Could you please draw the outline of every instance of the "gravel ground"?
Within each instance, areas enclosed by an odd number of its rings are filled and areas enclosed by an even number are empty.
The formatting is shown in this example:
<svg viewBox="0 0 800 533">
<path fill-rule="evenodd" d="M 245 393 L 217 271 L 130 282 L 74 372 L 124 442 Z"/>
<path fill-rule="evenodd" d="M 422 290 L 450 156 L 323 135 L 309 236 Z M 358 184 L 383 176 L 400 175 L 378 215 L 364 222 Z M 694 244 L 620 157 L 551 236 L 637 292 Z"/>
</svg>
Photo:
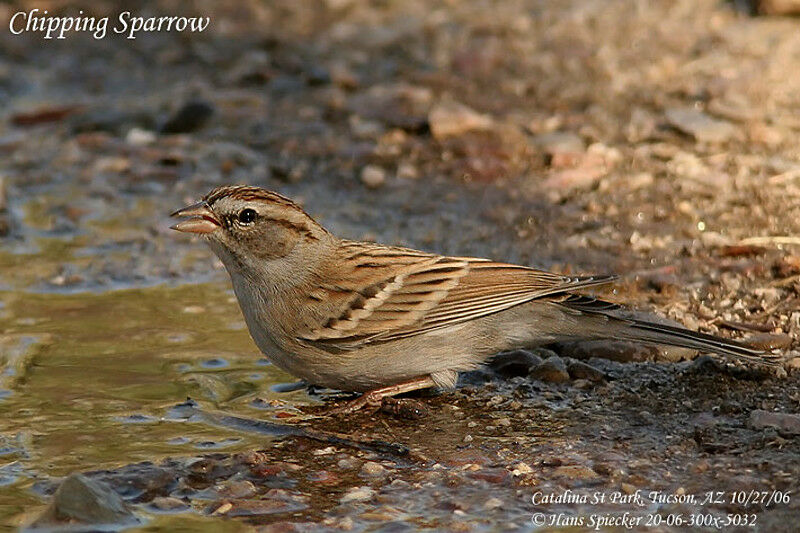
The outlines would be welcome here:
<svg viewBox="0 0 800 533">
<path fill-rule="evenodd" d="M 349 436 L 337 443 L 298 435 L 279 439 L 261 452 L 162 459 L 87 476 L 107 483 L 155 527 L 171 528 L 180 520 L 216 528 L 222 520 L 274 530 L 531 529 L 533 513 L 589 518 L 594 512 L 726 517 L 754 514 L 758 531 L 790 530 L 800 516 L 797 479 L 800 444 L 800 148 L 800 36 L 798 19 L 750 16 L 741 2 L 693 1 L 382 1 L 340 0 L 230 4 L 197 1 L 192 7 L 166 1 L 141 3 L 140 16 L 181 13 L 212 16 L 211 29 L 201 34 L 151 33 L 132 40 L 74 35 L 63 41 L 43 41 L 40 35 L 0 33 L 0 277 L 3 347 L 25 339 L 30 325 L 10 313 L 11 301 L 29 294 L 113 294 L 120 289 L 204 283 L 226 288 L 224 270 L 199 243 L 171 235 L 165 215 L 222 183 L 257 183 L 296 198 L 336 234 L 462 255 L 477 255 L 575 273 L 619 273 L 623 278 L 608 297 L 721 336 L 746 336 L 785 355 L 784 373 L 722 366 L 685 354 L 604 343 L 565 346 L 513 358 L 514 367 L 470 374 L 458 390 L 422 400 L 429 416 L 412 422 L 383 412 L 343 420 L 300 417 L 296 425 Z M 587 495 L 660 491 L 677 496 L 723 491 L 723 504 L 533 504 L 533 493 L 562 494 L 567 488 Z M 734 490 L 793 493 L 789 501 L 730 502 Z M 0 363 L 26 376 L 26 359 L 5 348 Z M 59 481 L 43 476 L 32 490 L 46 501 Z M 287 413 L 317 409 L 314 396 L 288 402 Z M 17 11 L 41 4 L 0 5 L 0 28 Z M 92 4 L 97 16 L 118 13 L 112 2 Z M 376 439 L 398 444 L 397 450 L 358 444 Z M 685 530 L 675 520 L 641 530 Z M 23 395 L 31 376 L 8 387 Z M 53 1 L 52 12 L 70 8 Z M 183 398 L 163 397 L 162 406 Z"/>
</svg>

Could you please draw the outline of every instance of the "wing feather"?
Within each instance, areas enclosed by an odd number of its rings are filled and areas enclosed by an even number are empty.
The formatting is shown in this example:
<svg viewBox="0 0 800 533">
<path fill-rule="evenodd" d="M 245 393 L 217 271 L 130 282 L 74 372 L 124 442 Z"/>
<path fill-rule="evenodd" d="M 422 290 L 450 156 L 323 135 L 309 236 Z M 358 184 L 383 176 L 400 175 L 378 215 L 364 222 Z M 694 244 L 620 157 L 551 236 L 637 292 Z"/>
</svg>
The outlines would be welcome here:
<svg viewBox="0 0 800 533">
<path fill-rule="evenodd" d="M 350 280 L 349 290 L 352 295 L 336 308 L 331 318 L 317 327 L 298 333 L 297 339 L 333 350 L 347 350 L 367 344 L 415 336 L 499 312 L 535 299 L 562 294 L 577 289 L 611 282 L 614 276 L 590 277 L 569 277 L 527 267 L 501 263 L 479 258 L 447 257 L 409 250 L 353 242 L 344 253 L 344 269 L 340 263 L 339 279 Z M 577 306 L 590 305 L 589 298 L 575 296 Z M 342 282 L 335 290 L 348 289 Z M 374 280 L 371 285 L 364 280 Z"/>
</svg>

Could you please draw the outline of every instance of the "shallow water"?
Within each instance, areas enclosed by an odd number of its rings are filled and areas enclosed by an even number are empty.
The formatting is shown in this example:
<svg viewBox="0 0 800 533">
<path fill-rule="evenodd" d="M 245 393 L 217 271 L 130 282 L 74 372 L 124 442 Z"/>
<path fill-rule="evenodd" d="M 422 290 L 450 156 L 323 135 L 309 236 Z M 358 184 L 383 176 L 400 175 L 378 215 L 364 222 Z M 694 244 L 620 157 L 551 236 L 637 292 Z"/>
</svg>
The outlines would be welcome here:
<svg viewBox="0 0 800 533">
<path fill-rule="evenodd" d="M 74 471 L 104 469 L 131 463 L 218 450 L 232 452 L 264 445 L 265 437 L 167 418 L 169 407 L 190 397 L 205 406 L 267 420 L 281 409 L 270 406 L 269 401 L 307 400 L 305 391 L 277 393 L 269 389 L 273 384 L 295 380 L 264 360 L 250 340 L 231 294 L 222 283 L 177 288 L 155 287 L 147 289 L 74 294 L 0 293 L 3 304 L 0 326 L 3 355 L 8 363 L 0 381 L 0 525 L 18 525 L 45 503 L 35 496 L 37 479 L 63 476 Z"/>
</svg>

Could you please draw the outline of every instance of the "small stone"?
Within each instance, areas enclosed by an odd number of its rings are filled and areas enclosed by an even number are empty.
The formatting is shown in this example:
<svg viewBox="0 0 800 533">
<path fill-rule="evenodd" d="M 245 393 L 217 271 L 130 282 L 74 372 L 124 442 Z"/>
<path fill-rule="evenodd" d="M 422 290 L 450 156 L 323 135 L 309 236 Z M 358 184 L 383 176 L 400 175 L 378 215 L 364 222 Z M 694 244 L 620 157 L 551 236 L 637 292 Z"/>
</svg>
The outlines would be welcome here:
<svg viewBox="0 0 800 533">
<path fill-rule="evenodd" d="M 337 467 L 342 470 L 348 470 L 356 468 L 358 465 L 358 461 L 353 457 L 345 457 L 337 461 Z"/>
<path fill-rule="evenodd" d="M 621 490 L 626 494 L 634 494 L 637 490 L 637 489 L 634 485 L 627 483 L 621 483 Z"/>
<path fill-rule="evenodd" d="M 545 360 L 530 372 L 530 376 L 541 381 L 553 383 L 559 383 L 569 381 L 569 374 L 566 366 L 563 360 L 558 355 Z"/>
<path fill-rule="evenodd" d="M 330 446 L 325 448 L 319 449 L 312 451 L 312 455 L 317 456 L 329 455 L 335 453 L 336 449 L 334 447 Z"/>
<path fill-rule="evenodd" d="M 749 336 L 746 340 L 747 345 L 757 349 L 769 351 L 779 349 L 787 349 L 794 341 L 793 337 L 787 334 L 781 333 L 759 333 Z"/>
<path fill-rule="evenodd" d="M 786 366 L 790 369 L 796 370 L 800 369 L 800 357 L 795 357 L 791 359 L 790 359 L 787 364 Z"/>
<path fill-rule="evenodd" d="M 590 188 L 601 178 L 607 174 L 610 168 L 605 159 L 600 155 L 586 153 L 571 157 L 558 155 L 550 162 L 554 170 L 543 183 L 544 188 L 556 192 Z"/>
<path fill-rule="evenodd" d="M 375 490 L 367 486 L 362 487 L 356 487 L 352 488 L 345 493 L 340 500 L 340 503 L 355 502 L 367 501 L 373 498 L 375 494 Z"/>
<path fill-rule="evenodd" d="M 420 177 L 419 172 L 416 166 L 411 163 L 407 162 L 403 162 L 398 165 L 397 174 L 398 178 L 407 179 L 417 179 Z"/>
<path fill-rule="evenodd" d="M 245 480 L 228 480 L 215 487 L 218 497 L 223 498 L 237 499 L 248 498 L 256 494 L 257 490 L 255 486 L 252 482 Z"/>
<path fill-rule="evenodd" d="M 377 477 L 385 475 L 387 471 L 385 467 L 375 462 L 368 461 L 363 464 L 360 470 L 360 474 L 364 476 L 371 477 Z"/>
<path fill-rule="evenodd" d="M 491 129 L 494 124 L 492 118 L 487 115 L 481 114 L 462 104 L 450 101 L 445 101 L 434 106 L 428 116 L 429 123 L 432 134 L 438 140 L 460 135 L 470 131 Z"/>
<path fill-rule="evenodd" d="M 684 133 L 693 136 L 696 140 L 701 142 L 718 143 L 724 142 L 732 138 L 736 134 L 737 130 L 731 123 L 724 121 L 715 119 L 696 109 L 689 107 L 684 108 L 678 108 L 668 109 L 665 114 L 666 119 L 669 124 Z"/>
<path fill-rule="evenodd" d="M 585 149 L 585 145 L 581 137 L 574 133 L 563 131 L 554 131 L 533 136 L 532 143 L 538 147 L 544 152 L 551 155 L 558 153 L 582 153 Z"/>
<path fill-rule="evenodd" d="M 525 350 L 515 350 L 508 352 L 504 352 L 493 357 L 489 364 L 494 371 L 505 377 L 527 376 L 531 370 L 541 364 L 542 358 L 532 352 Z"/>
<path fill-rule="evenodd" d="M 33 524 L 34 528 L 50 524 L 113 524 L 136 523 L 138 520 L 119 495 L 106 484 L 81 474 L 72 474 L 64 480 L 55 492 L 52 503 Z"/>
<path fill-rule="evenodd" d="M 505 417 L 501 418 L 500 418 L 495 421 L 496 425 L 502 427 L 507 427 L 511 426 L 512 423 L 510 419 L 511 418 Z"/>
<path fill-rule="evenodd" d="M 361 171 L 361 181 L 367 188 L 376 189 L 384 185 L 386 178 L 386 172 L 383 168 L 373 165 L 368 165 Z"/>
<path fill-rule="evenodd" d="M 521 475 L 532 473 L 533 469 L 527 464 L 523 462 L 515 464 L 511 472 L 513 476 L 517 477 Z"/>
<path fill-rule="evenodd" d="M 581 465 L 564 465 L 557 468 L 553 471 L 553 476 L 565 477 L 574 480 L 586 480 L 595 479 L 599 477 L 597 473 L 589 467 Z"/>
<path fill-rule="evenodd" d="M 572 379 L 583 379 L 596 382 L 602 381 L 607 378 L 606 374 L 599 370 L 585 363 L 570 359 L 567 363 L 567 371 Z"/>
<path fill-rule="evenodd" d="M 144 146 L 152 144 L 156 141 L 156 135 L 154 132 L 135 127 L 128 131 L 126 138 L 126 142 L 131 145 L 136 146 Z"/>
<path fill-rule="evenodd" d="M 468 443 L 473 441 L 474 439 L 472 435 L 468 434 L 464 436 L 463 441 L 464 443 Z"/>
<path fill-rule="evenodd" d="M 189 133 L 200 129 L 210 118 L 214 112 L 214 107 L 209 103 L 202 101 L 193 101 L 187 103 L 178 110 L 175 114 L 170 117 L 162 127 L 160 131 L 163 134 L 168 134 Z"/>
<path fill-rule="evenodd" d="M 779 432 L 796 435 L 800 435 L 800 414 L 786 413 L 779 413 L 761 410 L 754 410 L 750 413 L 749 424 L 754 429 L 776 428 Z"/>
<path fill-rule="evenodd" d="M 495 497 L 492 497 L 487 500 L 484 504 L 484 508 L 488 510 L 492 510 L 503 506 L 503 501 Z"/>
<path fill-rule="evenodd" d="M 181 511 L 188 509 L 188 505 L 183 500 L 173 497 L 155 497 L 151 503 L 152 507 L 160 511 L 169 512 Z"/>
</svg>

